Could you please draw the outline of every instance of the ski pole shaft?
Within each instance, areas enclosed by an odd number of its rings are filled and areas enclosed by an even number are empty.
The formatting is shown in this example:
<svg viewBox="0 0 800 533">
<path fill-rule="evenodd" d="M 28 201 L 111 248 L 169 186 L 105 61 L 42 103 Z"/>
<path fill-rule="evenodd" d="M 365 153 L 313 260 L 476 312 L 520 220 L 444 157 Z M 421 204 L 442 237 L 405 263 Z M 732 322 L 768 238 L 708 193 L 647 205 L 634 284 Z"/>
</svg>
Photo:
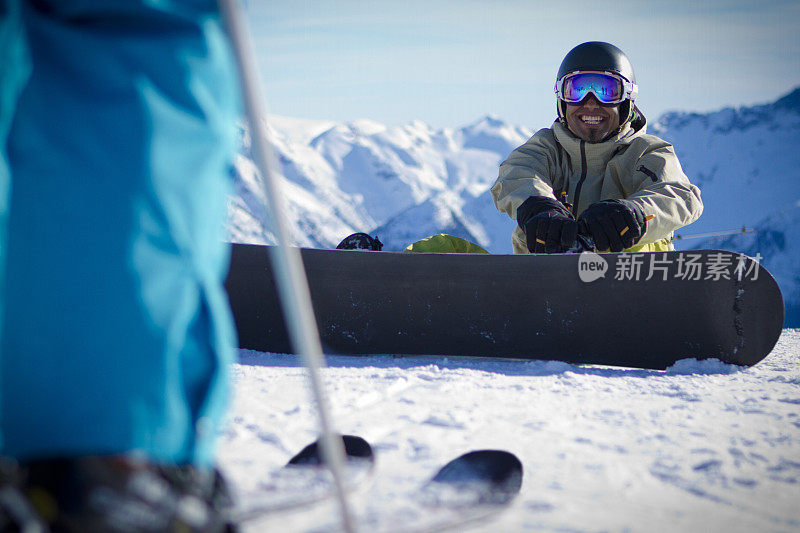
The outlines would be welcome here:
<svg viewBox="0 0 800 533">
<path fill-rule="evenodd" d="M 741 229 L 733 230 L 727 230 L 715 232 L 711 232 L 687 235 L 675 235 L 673 239 L 677 240 L 685 239 L 702 238 L 730 235 L 751 233 L 755 232 L 755 229 L 749 228 L 743 226 Z"/>
<path fill-rule="evenodd" d="M 262 119 L 267 116 L 258 85 L 257 67 L 250 37 L 240 11 L 234 4 L 236 0 L 217 0 L 228 29 L 229 36 L 238 63 L 241 88 L 248 120 L 250 125 L 254 159 L 262 178 L 263 193 L 272 217 L 272 224 L 278 245 L 271 248 L 274 252 L 270 256 L 276 274 L 278 291 L 292 342 L 296 352 L 304 359 L 312 391 L 317 407 L 320 426 L 322 455 L 333 479 L 341 514 L 343 529 L 349 533 L 355 531 L 345 493 L 342 472 L 345 456 L 342 440 L 334 437 L 323 383 L 320 377 L 320 369 L 324 364 L 321 346 L 312 308 L 309 289 L 299 250 L 289 246 L 289 231 L 283 210 L 282 198 L 274 172 L 274 156 Z"/>
</svg>

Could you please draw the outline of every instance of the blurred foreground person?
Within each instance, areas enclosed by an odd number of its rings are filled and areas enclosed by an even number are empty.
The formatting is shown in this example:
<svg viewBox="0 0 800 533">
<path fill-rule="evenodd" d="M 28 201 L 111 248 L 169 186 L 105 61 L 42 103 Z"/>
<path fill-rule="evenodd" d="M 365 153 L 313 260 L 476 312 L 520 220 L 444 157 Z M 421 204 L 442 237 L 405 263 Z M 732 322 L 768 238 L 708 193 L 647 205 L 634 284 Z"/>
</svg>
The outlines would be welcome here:
<svg viewBox="0 0 800 533">
<path fill-rule="evenodd" d="M 226 405 L 229 363 L 234 359 L 235 333 L 223 285 L 229 257 L 224 227 L 239 98 L 234 60 L 214 1 L 122 0 L 0 0 L 0 209 L 2 216 L 0 243 L 4 262 L 0 385 L 3 468 L 0 474 L 0 530 L 40 528 L 64 531 L 225 531 L 226 494 L 214 467 L 215 434 Z"/>
</svg>

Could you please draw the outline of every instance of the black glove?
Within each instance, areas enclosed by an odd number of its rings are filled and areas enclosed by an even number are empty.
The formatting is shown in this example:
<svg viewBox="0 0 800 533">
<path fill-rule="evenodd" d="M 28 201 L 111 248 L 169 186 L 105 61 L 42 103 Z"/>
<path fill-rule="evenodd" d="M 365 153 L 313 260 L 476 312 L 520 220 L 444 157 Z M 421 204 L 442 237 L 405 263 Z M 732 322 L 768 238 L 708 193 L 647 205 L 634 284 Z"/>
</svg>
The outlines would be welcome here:
<svg viewBox="0 0 800 533">
<path fill-rule="evenodd" d="M 528 250 L 533 253 L 564 253 L 575 245 L 578 229 L 577 222 L 567 208 L 556 199 L 545 197 L 537 197 L 531 196 L 517 208 L 517 221 L 519 226 L 525 234 Z"/>
<path fill-rule="evenodd" d="M 601 201 L 590 205 L 578 218 L 582 233 L 587 232 L 593 239 L 597 249 L 604 251 L 620 252 L 635 245 L 642 237 L 646 230 L 646 217 L 641 208 L 633 202 L 620 199 L 614 199 Z"/>
</svg>

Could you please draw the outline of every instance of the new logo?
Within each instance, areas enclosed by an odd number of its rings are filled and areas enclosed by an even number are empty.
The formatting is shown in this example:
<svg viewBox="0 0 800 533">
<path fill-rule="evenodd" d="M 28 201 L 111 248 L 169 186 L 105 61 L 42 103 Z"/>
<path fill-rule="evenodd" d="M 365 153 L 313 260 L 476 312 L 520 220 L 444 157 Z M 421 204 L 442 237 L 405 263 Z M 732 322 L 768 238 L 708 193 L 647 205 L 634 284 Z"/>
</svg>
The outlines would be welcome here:
<svg viewBox="0 0 800 533">
<path fill-rule="evenodd" d="M 585 251 L 580 254 L 578 266 L 579 272 L 579 276 L 582 281 L 587 283 L 592 282 L 600 278 L 604 277 L 609 268 L 606 260 L 597 253 Z"/>
</svg>

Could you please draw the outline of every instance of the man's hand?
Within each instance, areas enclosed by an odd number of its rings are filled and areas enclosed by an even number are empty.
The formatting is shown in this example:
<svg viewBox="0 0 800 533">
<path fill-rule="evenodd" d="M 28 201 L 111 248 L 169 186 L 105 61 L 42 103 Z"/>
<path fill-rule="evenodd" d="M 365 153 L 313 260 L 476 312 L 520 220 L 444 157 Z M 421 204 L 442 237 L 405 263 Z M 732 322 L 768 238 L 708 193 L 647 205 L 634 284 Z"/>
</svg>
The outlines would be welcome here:
<svg viewBox="0 0 800 533">
<path fill-rule="evenodd" d="M 526 236 L 528 250 L 533 253 L 564 253 L 575 245 L 578 229 L 577 222 L 565 206 L 553 198 L 531 196 L 517 208 L 517 223 Z"/>
<path fill-rule="evenodd" d="M 599 201 L 589 206 L 578 218 L 579 224 L 586 229 L 594 241 L 596 248 L 602 251 L 609 250 L 613 252 L 620 252 L 635 245 L 642 237 L 646 230 L 646 217 L 641 208 L 633 202 L 620 199 Z"/>
</svg>

